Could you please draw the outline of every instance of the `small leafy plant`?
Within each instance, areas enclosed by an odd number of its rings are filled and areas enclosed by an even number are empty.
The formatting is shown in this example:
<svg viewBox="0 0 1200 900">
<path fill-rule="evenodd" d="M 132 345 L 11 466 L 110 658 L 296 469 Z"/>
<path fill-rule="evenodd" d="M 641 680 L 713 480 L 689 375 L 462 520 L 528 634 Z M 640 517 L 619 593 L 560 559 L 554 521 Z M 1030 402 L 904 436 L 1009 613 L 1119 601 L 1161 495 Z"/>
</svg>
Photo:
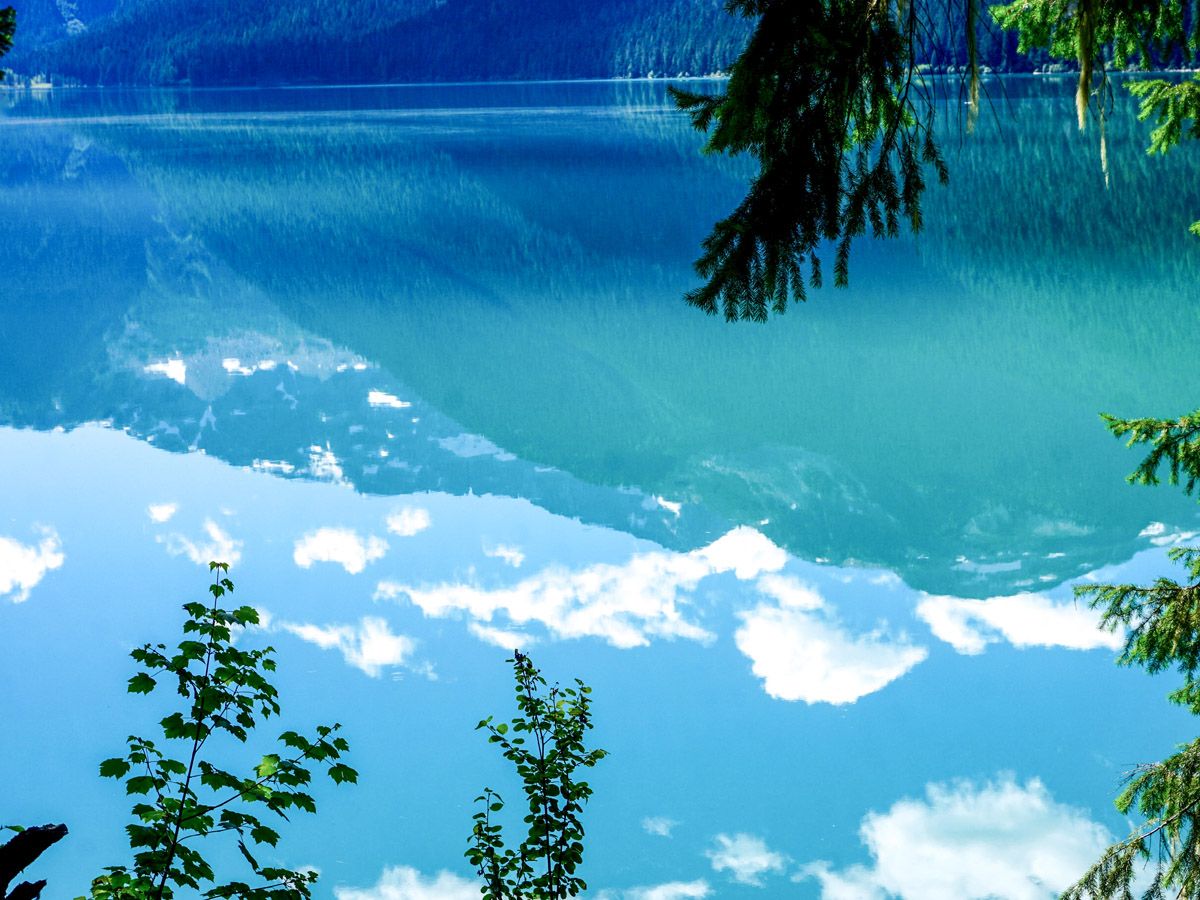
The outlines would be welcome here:
<svg viewBox="0 0 1200 900">
<path fill-rule="evenodd" d="M 575 874 L 582 861 L 584 829 L 580 817 L 592 791 L 586 781 L 575 780 L 575 771 L 580 767 L 591 768 L 608 754 L 603 749 L 586 749 L 584 738 L 592 726 L 590 711 L 590 688 L 576 678 L 574 688 L 550 687 L 528 656 L 514 650 L 513 665 L 519 714 L 509 723 L 494 723 L 492 716 L 479 722 L 476 730 L 487 730 L 490 743 L 499 744 L 505 758 L 513 763 L 522 780 L 529 811 L 523 820 L 528 827 L 525 839 L 516 848 L 505 847 L 502 826 L 492 819 L 504 810 L 504 799 L 489 787 L 475 801 L 481 807 L 476 815 L 466 855 L 483 881 L 481 895 L 488 900 L 556 900 L 577 895 L 588 888 L 584 880 Z"/>
<path fill-rule="evenodd" d="M 183 887 L 209 898 L 242 898 L 246 900 L 308 900 L 317 873 L 260 864 L 250 845 L 276 847 L 280 835 L 266 823 L 296 810 L 315 814 L 315 801 L 306 791 L 313 777 L 309 766 L 323 768 L 333 783 L 357 782 L 357 772 L 340 761 L 349 748 L 338 724 L 318 726 L 311 738 L 289 730 L 279 736 L 280 752 L 264 754 L 247 776 L 236 775 L 207 759 L 210 739 L 223 736 L 243 745 L 260 722 L 280 713 L 277 691 L 267 676 L 276 669 L 272 647 L 247 651 L 234 645 L 235 633 L 259 622 L 258 613 L 249 605 L 226 611 L 219 603 L 234 588 L 225 563 L 213 562 L 212 603 L 185 603 L 184 638 L 172 652 L 163 644 L 148 644 L 130 653 L 141 668 L 129 681 L 130 693 L 149 694 L 163 686 L 172 686 L 182 700 L 181 708 L 159 721 L 163 743 L 130 735 L 127 754 L 101 762 L 100 776 L 124 780 L 127 793 L 139 798 L 132 808 L 132 820 L 126 829 L 134 856 L 133 866 L 110 866 L 90 887 L 93 900 L 164 900 Z M 220 881 L 201 847 L 205 839 L 224 834 L 234 840 L 255 881 Z"/>
</svg>

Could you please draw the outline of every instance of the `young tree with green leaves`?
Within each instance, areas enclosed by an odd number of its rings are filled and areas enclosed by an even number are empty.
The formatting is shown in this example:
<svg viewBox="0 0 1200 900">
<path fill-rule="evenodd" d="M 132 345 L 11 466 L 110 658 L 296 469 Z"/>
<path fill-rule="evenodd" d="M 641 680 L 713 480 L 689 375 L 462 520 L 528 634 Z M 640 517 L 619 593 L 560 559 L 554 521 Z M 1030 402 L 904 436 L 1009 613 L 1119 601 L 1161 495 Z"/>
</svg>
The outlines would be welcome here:
<svg viewBox="0 0 1200 900">
<path fill-rule="evenodd" d="M 1065 900 L 1133 900 L 1134 886 L 1147 877 L 1150 884 L 1141 895 L 1144 900 L 1200 897 L 1200 743 L 1200 738 L 1179 746 L 1176 752 L 1160 762 L 1136 767 L 1115 803 L 1122 814 L 1142 820 L 1127 838 L 1111 846 L 1080 880 L 1062 895 Z M 1125 629 L 1126 641 L 1118 662 L 1123 665 L 1139 665 L 1154 673 L 1178 669 L 1184 683 L 1168 696 L 1171 701 L 1200 713 L 1200 550 L 1180 547 L 1170 551 L 1170 558 L 1184 567 L 1188 580 L 1180 582 L 1164 577 L 1149 585 L 1086 585 L 1075 592 L 1102 613 L 1102 625 L 1112 630 Z M 1125 420 L 1104 416 L 1113 434 L 1129 438 L 1129 445 L 1148 444 L 1151 451 L 1129 480 L 1134 483 L 1158 484 L 1160 470 L 1165 464 L 1170 482 L 1193 494 L 1200 480 L 1200 411 L 1177 420 L 1143 419 Z"/>
<path fill-rule="evenodd" d="M 592 728 L 590 688 L 577 678 L 573 689 L 549 685 L 527 655 L 515 651 L 512 659 L 519 715 L 510 722 L 495 723 L 492 716 L 479 722 L 476 729 L 487 730 L 490 743 L 497 744 L 520 776 L 529 812 L 523 819 L 528 831 L 518 847 L 505 846 L 502 825 L 495 821 L 506 807 L 500 795 L 488 787 L 475 801 L 481 807 L 474 817 L 474 824 L 466 855 L 484 883 L 480 891 L 485 900 L 557 900 L 576 896 L 588 887 L 583 879 L 575 874 L 582 861 L 584 830 L 580 815 L 593 792 L 587 782 L 575 778 L 577 768 L 592 768 L 607 755 L 606 750 L 586 748 L 586 732 Z"/>
<path fill-rule="evenodd" d="M 980 108 L 981 74 L 977 47 L 985 29 L 996 23 L 1019 34 L 1019 52 L 1041 51 L 1079 66 L 1076 102 L 1080 129 L 1093 117 L 1101 129 L 1100 164 L 1108 172 L 1103 120 L 1111 103 L 1110 69 L 1132 67 L 1149 70 L 1168 61 L 1194 61 L 1200 46 L 1200 16 L 1187 0 L 1021 0 L 985 11 L 977 0 L 727 0 L 729 13 L 757 20 L 752 36 L 731 69 L 726 89 L 712 96 L 672 90 L 677 105 L 691 114 L 694 126 L 708 134 L 707 152 L 753 155 L 759 168 L 746 196 L 731 215 L 715 224 L 694 267 L 704 281 L 686 300 L 711 314 L 722 312 L 726 319 L 766 320 L 770 311 L 780 313 L 823 281 L 820 253 L 832 246 L 835 285 L 847 284 L 851 243 L 862 235 L 897 237 L 904 223 L 915 232 L 922 227 L 921 201 L 928 167 L 941 183 L 949 177 L 934 132 L 935 111 L 947 85 L 922 77 L 919 68 L 937 34 L 963 32 L 967 58 L 957 94 L 967 105 L 966 125 L 969 130 Z M 1156 122 L 1149 151 L 1161 154 L 1185 137 L 1200 137 L 1200 76 L 1182 83 L 1157 79 L 1129 85 L 1141 101 L 1140 118 Z M 1191 227 L 1200 236 L 1200 221 Z"/>
<path fill-rule="evenodd" d="M 317 804 L 308 792 L 315 766 L 336 783 L 357 782 L 357 772 L 340 760 L 350 747 L 337 724 L 318 726 L 310 737 L 289 730 L 279 735 L 280 750 L 262 755 L 246 776 L 233 773 L 210 761 L 211 739 L 225 738 L 244 745 L 259 723 L 280 713 L 279 694 L 268 678 L 276 667 L 273 648 L 241 649 L 234 637 L 260 620 L 250 605 L 227 610 L 219 604 L 234 588 L 225 563 L 213 562 L 212 604 L 185 603 L 184 638 L 173 651 L 163 644 L 145 645 L 130 654 L 141 668 L 129 679 L 128 691 L 147 695 L 162 687 L 172 688 L 182 700 L 181 708 L 160 720 L 162 743 L 135 735 L 129 737 L 127 754 L 101 762 L 100 775 L 124 780 L 127 793 L 136 797 L 127 831 L 134 858 L 132 865 L 110 867 L 91 884 L 92 900 L 162 900 L 175 896 L 178 889 L 190 889 L 207 898 L 240 898 L 246 900 L 302 900 L 310 898 L 316 872 L 260 864 L 251 846 L 275 848 L 280 836 L 269 823 L 297 810 L 315 814 Z M 219 878 L 205 854 L 204 843 L 220 834 L 232 839 L 248 866 L 254 882 Z"/>
</svg>

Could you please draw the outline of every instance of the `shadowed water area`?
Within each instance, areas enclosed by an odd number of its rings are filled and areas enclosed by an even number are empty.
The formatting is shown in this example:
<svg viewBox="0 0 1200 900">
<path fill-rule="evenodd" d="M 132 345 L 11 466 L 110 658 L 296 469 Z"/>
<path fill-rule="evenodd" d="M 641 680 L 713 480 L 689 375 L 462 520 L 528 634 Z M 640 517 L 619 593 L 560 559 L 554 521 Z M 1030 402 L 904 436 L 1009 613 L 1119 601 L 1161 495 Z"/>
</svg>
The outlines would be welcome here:
<svg viewBox="0 0 1200 900">
<path fill-rule="evenodd" d="M 0 820 L 68 821 L 73 834 L 44 866 L 68 894 L 121 854 L 119 790 L 93 775 L 146 710 L 122 694 L 129 645 L 171 638 L 179 603 L 203 592 L 200 562 L 231 555 L 240 595 L 271 612 L 286 705 L 345 722 L 367 788 L 320 798 L 330 814 L 299 824 L 289 863 L 321 867 L 320 897 L 382 883 L 387 865 L 462 877 L 472 797 L 504 771 L 472 727 L 486 713 L 508 714 L 504 650 L 520 643 L 556 678 L 582 677 L 597 688 L 597 742 L 614 753 L 595 774 L 588 882 L 618 899 L 636 887 L 689 883 L 689 896 L 818 896 L 879 867 L 887 849 L 859 838 L 859 823 L 908 797 L 937 815 L 939 790 L 1016 795 L 1120 834 L 1109 800 L 1123 769 L 1191 735 L 1161 699 L 1169 685 L 1111 665 L 1118 642 L 1069 599 L 1078 580 L 1166 574 L 1165 548 L 1196 529 L 1198 506 L 1175 490 L 1124 486 L 1138 458 L 1108 435 L 1097 414 L 1172 416 L 1193 409 L 1200 394 L 1194 347 L 1200 253 L 1186 226 L 1200 215 L 1200 156 L 1189 148 L 1154 160 L 1126 102 L 1108 122 L 1111 183 L 1106 190 L 1094 138 L 1077 134 L 1068 81 L 1027 78 L 990 84 L 993 109 L 968 138 L 945 115 L 950 187 L 929 189 L 922 235 L 856 245 L 848 290 L 825 289 L 766 325 L 725 324 L 682 303 L 700 239 L 738 201 L 753 170 L 748 160 L 710 157 L 656 82 L 288 90 L 0 93 L 0 219 L 5 257 L 0 312 L 0 553 L 20 562 L 0 586 L 1 715 L 31 735 L 0 755 L 0 782 L 21 784 L 0 806 Z M 758 869 L 722 864 L 722 836 L 746 859 L 742 836 L 765 842 Z M 1105 692 L 1138 709 L 1136 734 L 1112 727 Z"/>
</svg>

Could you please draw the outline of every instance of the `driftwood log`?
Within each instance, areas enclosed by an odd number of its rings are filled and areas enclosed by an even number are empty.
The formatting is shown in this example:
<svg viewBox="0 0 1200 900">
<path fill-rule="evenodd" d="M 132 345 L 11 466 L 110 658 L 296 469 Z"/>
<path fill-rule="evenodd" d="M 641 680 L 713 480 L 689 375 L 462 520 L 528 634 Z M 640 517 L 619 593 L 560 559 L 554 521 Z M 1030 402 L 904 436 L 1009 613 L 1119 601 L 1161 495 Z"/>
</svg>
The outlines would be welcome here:
<svg viewBox="0 0 1200 900">
<path fill-rule="evenodd" d="M 42 881 L 18 883 L 10 889 L 10 885 L 22 871 L 38 858 L 46 849 L 64 837 L 69 831 L 64 824 L 31 827 L 17 833 L 11 840 L 0 846 L 0 897 L 4 900 L 38 900 L 46 882 Z"/>
</svg>

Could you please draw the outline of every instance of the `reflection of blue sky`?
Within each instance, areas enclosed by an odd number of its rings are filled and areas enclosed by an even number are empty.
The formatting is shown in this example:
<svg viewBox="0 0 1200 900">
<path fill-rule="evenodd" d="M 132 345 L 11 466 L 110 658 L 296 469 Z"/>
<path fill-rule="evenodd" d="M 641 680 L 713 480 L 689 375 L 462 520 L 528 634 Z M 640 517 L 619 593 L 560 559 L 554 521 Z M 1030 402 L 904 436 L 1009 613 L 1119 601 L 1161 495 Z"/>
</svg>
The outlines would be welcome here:
<svg viewBox="0 0 1200 900">
<path fill-rule="evenodd" d="M 0 822 L 67 819 L 74 835 L 42 867 L 58 895 L 77 893 L 100 866 L 123 859 L 121 789 L 95 778 L 96 763 L 154 717 L 155 702 L 124 696 L 131 645 L 176 634 L 179 603 L 202 596 L 208 559 L 233 561 L 239 598 L 263 611 L 263 626 L 243 639 L 277 644 L 287 721 L 342 720 L 362 787 L 321 794 L 322 816 L 290 829 L 280 861 L 322 869 L 321 898 L 377 900 L 478 896 L 461 856 L 473 798 L 485 783 L 504 790 L 508 771 L 472 729 L 481 716 L 509 711 L 506 651 L 529 646 L 552 678 L 583 677 L 597 688 L 597 743 L 613 753 L 595 773 L 586 877 L 602 900 L 675 900 L 694 897 L 1043 898 L 1124 827 L 1108 806 L 1122 772 L 1192 734 L 1190 719 L 1164 702 L 1168 682 L 1111 665 L 1118 641 L 1070 597 L 1080 579 L 1145 581 L 1169 571 L 1163 555 L 1197 511 L 1177 494 L 1121 488 L 1130 459 L 1093 421 L 1100 403 L 1148 413 L 1195 395 L 1187 347 L 1165 347 L 1142 307 L 1191 316 L 1192 273 L 1146 266 L 1141 244 L 1126 248 L 1141 273 L 1136 295 L 1106 255 L 1064 262 L 1050 218 L 1017 210 L 1029 227 L 997 266 L 948 253 L 961 242 L 932 226 L 919 246 L 861 247 L 851 292 L 821 297 L 769 329 L 721 329 L 676 302 L 703 225 L 737 196 L 740 170 L 698 158 L 695 139 L 653 86 L 643 103 L 605 108 L 626 87 L 489 87 L 485 93 L 532 92 L 526 110 L 477 109 L 483 88 L 440 92 L 471 110 L 372 111 L 374 92 L 54 94 L 43 111 L 59 123 L 8 117 L 0 204 L 16 236 L 0 331 L 17 337 L 0 358 L 0 424 L 0 450 L 0 722 L 22 738 L 0 753 Z M 1032 169 L 1067 178 L 1062 139 L 1026 116 Z M 1102 222 L 1116 222 L 1082 176 L 1064 187 Z M 999 155 L 968 149 L 957 171 L 994 178 Z M 1136 710 L 1138 729 L 1113 729 L 1123 710 Z M 153 115 L 158 101 L 201 116 Z"/>
<path fill-rule="evenodd" d="M 44 478 L 3 481 L 0 552 L 23 562 L 0 610 L 0 674 L 7 686 L 0 713 L 26 740 L 0 758 L 0 781 L 19 786 L 4 815 L 23 822 L 67 818 L 76 836 L 48 868 L 71 891 L 96 867 L 119 857 L 120 792 L 94 778 L 96 762 L 146 721 L 146 702 L 122 696 L 130 643 L 173 635 L 178 603 L 201 593 L 209 556 L 234 557 L 238 597 L 265 610 L 263 634 L 280 647 L 282 690 L 291 715 L 341 719 L 352 737 L 364 788 L 321 797 L 326 825 L 354 811 L 372 823 L 369 836 L 332 836 L 319 824 L 298 823 L 288 861 L 320 866 L 342 900 L 455 896 L 470 874 L 458 865 L 471 796 L 504 773 L 471 728 L 482 714 L 506 711 L 505 643 L 538 644 L 537 656 L 556 677 L 582 676 L 597 686 L 597 741 L 615 753 L 597 772 L 589 875 L 604 897 L 802 896 L 822 889 L 827 897 L 961 897 L 979 874 L 970 854 L 995 854 L 1018 886 L 1026 875 L 1050 882 L 1085 859 L 1115 822 L 1103 809 L 1122 767 L 1179 738 L 1179 718 L 1161 702 L 1164 684 L 1111 666 L 1113 637 L 1095 630 L 1092 614 L 1072 604 L 1068 589 L 980 600 L 925 596 L 887 572 L 797 561 L 753 528 L 739 527 L 691 551 L 672 550 L 620 531 L 555 515 L 527 501 L 492 495 L 365 496 L 336 483 L 289 480 L 196 455 L 165 454 L 114 430 L 88 425 L 70 433 L 0 430 L 0 452 L 14 471 L 48 473 Z M 1164 570 L 1164 534 L 1151 527 L 1143 554 L 1094 577 L 1143 580 Z M 1139 735 L 1112 733 L 1110 711 L 1139 703 Z M 1048 862 L 1033 848 L 1055 840 L 1065 849 Z M 932 862 L 958 853 L 965 863 L 948 871 Z M 936 885 L 923 882 L 930 868 L 945 870 Z"/>
</svg>

